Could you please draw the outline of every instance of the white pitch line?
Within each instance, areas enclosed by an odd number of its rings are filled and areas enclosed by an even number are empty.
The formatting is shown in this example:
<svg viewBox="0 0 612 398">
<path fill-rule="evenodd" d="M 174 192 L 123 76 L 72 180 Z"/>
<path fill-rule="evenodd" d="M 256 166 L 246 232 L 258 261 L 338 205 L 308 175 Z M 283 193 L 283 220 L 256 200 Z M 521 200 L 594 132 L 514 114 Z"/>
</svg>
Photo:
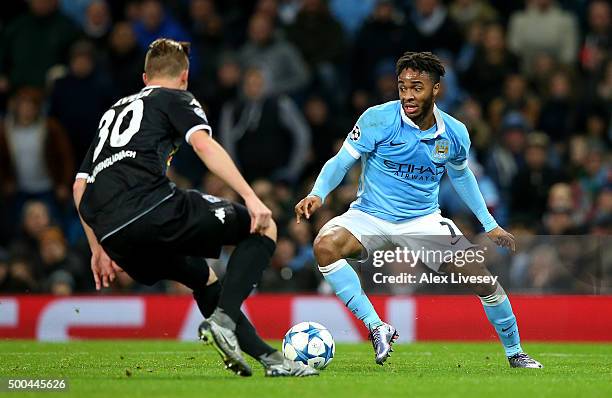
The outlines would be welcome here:
<svg viewBox="0 0 612 398">
<path fill-rule="evenodd" d="M 563 357 L 607 357 L 612 358 L 612 354 L 592 353 L 594 354 L 579 353 L 575 354 L 565 353 L 538 353 L 537 356 L 542 356 Z"/>
</svg>

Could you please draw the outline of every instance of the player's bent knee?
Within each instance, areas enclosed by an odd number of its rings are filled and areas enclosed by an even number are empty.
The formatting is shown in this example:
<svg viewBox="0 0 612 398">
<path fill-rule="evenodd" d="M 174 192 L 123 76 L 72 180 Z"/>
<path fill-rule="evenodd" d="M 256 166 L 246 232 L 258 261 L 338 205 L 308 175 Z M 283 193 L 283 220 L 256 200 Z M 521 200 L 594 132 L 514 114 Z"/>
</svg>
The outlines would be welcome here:
<svg viewBox="0 0 612 398">
<path fill-rule="evenodd" d="M 277 240 L 277 226 L 274 220 L 270 218 L 270 222 L 268 226 L 264 232 L 264 235 L 273 240 L 276 244 Z"/>
<path fill-rule="evenodd" d="M 315 239 L 313 246 L 315 257 L 320 267 L 321 266 L 326 266 L 338 260 L 343 258 L 341 248 L 341 243 L 339 240 L 337 235 L 333 233 L 324 233 L 318 235 Z"/>
</svg>

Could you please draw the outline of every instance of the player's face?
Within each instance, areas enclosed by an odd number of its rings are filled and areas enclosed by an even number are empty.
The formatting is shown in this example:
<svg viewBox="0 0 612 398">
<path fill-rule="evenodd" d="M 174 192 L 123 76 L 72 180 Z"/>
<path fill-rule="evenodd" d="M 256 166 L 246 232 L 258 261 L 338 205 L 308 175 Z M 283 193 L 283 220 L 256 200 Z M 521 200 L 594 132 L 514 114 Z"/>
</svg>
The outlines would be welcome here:
<svg viewBox="0 0 612 398">
<path fill-rule="evenodd" d="M 407 68 L 402 71 L 398 77 L 398 85 L 399 97 L 401 101 L 402 107 L 406 115 L 417 124 L 433 112 L 433 103 L 440 87 L 440 83 L 433 83 L 428 73 L 422 72 Z"/>
</svg>

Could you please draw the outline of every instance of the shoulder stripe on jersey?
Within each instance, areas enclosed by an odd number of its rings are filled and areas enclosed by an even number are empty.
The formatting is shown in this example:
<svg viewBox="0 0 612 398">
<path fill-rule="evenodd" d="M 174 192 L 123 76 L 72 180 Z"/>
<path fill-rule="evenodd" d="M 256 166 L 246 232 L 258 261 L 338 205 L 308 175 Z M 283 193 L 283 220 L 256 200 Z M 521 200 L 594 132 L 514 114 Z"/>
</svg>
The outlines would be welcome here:
<svg viewBox="0 0 612 398">
<path fill-rule="evenodd" d="M 185 139 L 188 144 L 190 144 L 189 140 L 192 134 L 199 130 L 207 130 L 210 136 L 212 136 L 212 129 L 209 125 L 201 124 L 193 127 L 188 130 L 185 135 Z"/>
<path fill-rule="evenodd" d="M 466 158 L 460 165 L 453 164 L 452 162 L 447 162 L 447 165 L 452 168 L 456 170 L 462 170 L 466 168 L 468 164 L 468 162 Z"/>
<path fill-rule="evenodd" d="M 362 156 L 361 155 L 358 151 L 345 141 L 343 144 L 343 149 L 344 147 L 347 151 L 353 158 L 358 159 Z"/>
</svg>

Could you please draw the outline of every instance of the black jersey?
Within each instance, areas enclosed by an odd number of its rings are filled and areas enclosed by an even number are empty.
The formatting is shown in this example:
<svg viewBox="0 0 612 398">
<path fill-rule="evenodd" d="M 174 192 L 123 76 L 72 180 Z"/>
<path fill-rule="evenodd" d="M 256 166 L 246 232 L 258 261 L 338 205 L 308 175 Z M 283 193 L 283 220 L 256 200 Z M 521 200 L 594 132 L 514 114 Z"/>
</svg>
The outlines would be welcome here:
<svg viewBox="0 0 612 398">
<path fill-rule="evenodd" d="M 183 139 L 188 141 L 191 134 L 199 130 L 211 131 L 206 116 L 199 103 L 190 92 L 147 85 L 139 93 L 120 99 L 103 115 L 99 123 L 98 136 L 92 143 L 76 178 L 86 178 L 87 186 L 81 201 L 79 211 L 84 220 L 94 230 L 99 242 L 150 211 L 174 194 L 175 187 L 165 175 L 173 154 L 178 148 Z"/>
</svg>

